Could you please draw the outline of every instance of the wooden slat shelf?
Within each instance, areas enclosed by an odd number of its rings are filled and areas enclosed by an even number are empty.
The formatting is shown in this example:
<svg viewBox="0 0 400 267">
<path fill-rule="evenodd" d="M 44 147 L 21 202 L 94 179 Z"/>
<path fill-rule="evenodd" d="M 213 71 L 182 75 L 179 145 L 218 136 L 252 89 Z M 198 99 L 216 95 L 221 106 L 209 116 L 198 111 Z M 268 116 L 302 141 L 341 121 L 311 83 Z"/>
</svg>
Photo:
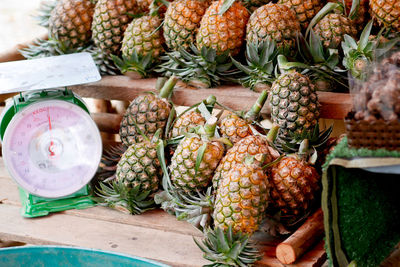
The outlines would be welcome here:
<svg viewBox="0 0 400 267">
<path fill-rule="evenodd" d="M 83 97 L 87 97 L 110 100 L 126 100 L 130 101 L 138 95 L 147 91 L 154 91 L 156 79 L 149 79 L 133 80 L 125 76 L 104 76 L 100 82 L 71 87 L 72 90 Z M 259 94 L 239 85 L 221 86 L 217 88 L 203 89 L 197 89 L 186 87 L 181 83 L 176 86 L 172 100 L 177 105 L 186 106 L 190 106 L 204 99 L 211 94 L 216 96 L 219 102 L 235 110 L 248 110 L 256 100 Z M 350 95 L 343 93 L 318 92 L 319 98 L 321 105 L 321 118 L 330 119 L 343 119 L 350 110 L 352 105 Z"/>
<path fill-rule="evenodd" d="M 200 238 L 203 234 L 188 223 L 180 221 L 161 210 L 155 210 L 136 216 L 129 215 L 104 207 L 96 207 L 83 210 L 69 210 L 44 217 L 29 219 L 21 217 L 19 212 L 20 206 L 17 186 L 11 179 L 5 169 L 2 158 L 0 158 L 0 214 L 0 240 L 9 240 L 38 245 L 61 245 L 93 248 L 124 253 L 147 258 L 166 263 L 172 266 L 199 266 L 209 263 L 202 258 L 202 253 L 194 243 L 193 237 Z M 275 258 L 275 247 L 281 240 L 273 238 L 260 232 L 255 237 L 260 246 L 260 250 L 264 252 L 264 257 L 256 266 L 282 267 L 283 265 Z M 325 262 L 326 256 L 322 241 L 302 257 L 294 266 L 305 267 L 320 266 Z"/>
</svg>

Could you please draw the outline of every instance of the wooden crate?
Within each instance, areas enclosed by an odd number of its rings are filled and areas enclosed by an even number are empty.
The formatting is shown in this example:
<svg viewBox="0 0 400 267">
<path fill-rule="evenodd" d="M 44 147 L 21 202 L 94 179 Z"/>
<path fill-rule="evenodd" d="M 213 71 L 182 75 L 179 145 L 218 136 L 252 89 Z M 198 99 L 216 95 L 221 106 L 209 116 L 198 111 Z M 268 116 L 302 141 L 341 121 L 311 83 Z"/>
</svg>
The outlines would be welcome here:
<svg viewBox="0 0 400 267">
<path fill-rule="evenodd" d="M 40 218 L 30 219 L 22 218 L 19 214 L 20 206 L 17 187 L 6 171 L 2 160 L 0 160 L 0 223 L 0 240 L 10 240 L 30 244 L 45 245 L 63 245 L 87 247 L 115 251 L 148 258 L 167 263 L 173 266 L 200 266 L 208 262 L 202 258 L 202 253 L 194 243 L 193 237 L 199 238 L 203 235 L 188 223 L 179 221 L 174 217 L 161 210 L 154 210 L 138 216 L 127 215 L 108 208 L 96 207 L 84 210 L 70 210 Z M 69 87 L 75 92 L 83 97 L 106 100 L 120 100 L 129 101 L 144 92 L 154 90 L 156 79 L 132 80 L 124 76 L 103 77 L 101 81 L 91 84 Z M 212 89 L 199 89 L 187 88 L 183 84 L 179 84 L 174 92 L 172 100 L 177 105 L 189 106 L 212 94 L 216 96 L 219 102 L 232 108 L 244 110 L 248 109 L 257 98 L 258 94 L 240 86 L 223 86 Z M 347 94 L 342 94 L 321 92 L 319 95 L 322 106 L 321 117 L 329 119 L 342 120 L 351 107 L 351 97 Z M 275 258 L 275 247 L 281 240 L 260 233 L 254 237 L 265 257 L 255 266 L 284 266 Z M 93 118 L 97 124 L 101 132 L 111 134 L 118 133 L 121 114 L 104 113 L 92 113 Z M 322 239 L 317 245 L 296 262 L 295 266 L 320 266 L 327 260 Z M 0 56 L 0 62 L 22 59 L 18 52 L 12 51 Z"/>
</svg>

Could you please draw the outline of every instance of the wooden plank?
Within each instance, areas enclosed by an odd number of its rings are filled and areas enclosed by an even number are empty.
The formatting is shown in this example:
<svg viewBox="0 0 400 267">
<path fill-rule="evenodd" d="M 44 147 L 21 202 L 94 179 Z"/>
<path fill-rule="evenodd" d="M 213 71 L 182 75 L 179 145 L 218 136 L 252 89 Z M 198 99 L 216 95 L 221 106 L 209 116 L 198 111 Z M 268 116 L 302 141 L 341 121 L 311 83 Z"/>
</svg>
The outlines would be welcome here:
<svg viewBox="0 0 400 267">
<path fill-rule="evenodd" d="M 43 245 L 63 245 L 82 246 L 116 251 L 163 261 L 174 266 L 199 266 L 205 262 L 200 263 L 201 252 L 192 240 L 192 236 L 202 238 L 202 233 L 186 222 L 177 221 L 175 217 L 168 214 L 161 210 L 150 211 L 138 216 L 129 215 L 104 207 L 98 207 L 82 210 L 69 210 L 45 217 L 32 219 L 24 219 L 19 214 L 20 203 L 17 186 L 8 175 L 3 163 L 0 157 L 0 211 L 2 215 L 0 219 L 0 240 L 10 240 L 32 244 Z M 283 265 L 275 258 L 275 246 L 283 240 L 274 238 L 264 233 L 259 232 L 254 238 L 260 246 L 260 251 L 264 252 L 264 257 L 256 266 L 282 267 Z M 129 236 L 136 236 L 136 232 L 144 242 L 151 242 L 147 239 L 153 235 L 162 245 L 152 250 L 144 255 L 142 250 L 137 248 L 129 249 L 135 244 L 130 244 Z M 307 253 L 294 265 L 299 267 L 320 266 L 315 264 L 323 258 L 325 253 L 322 246 Z M 180 259 L 164 258 L 164 254 L 170 253 L 168 244 L 163 242 L 175 243 L 171 248 L 171 254 Z M 174 245 L 182 242 L 182 246 Z M 160 255 L 154 258 L 150 255 Z M 118 233 L 114 236 L 116 229 Z M 79 227 L 79 231 L 74 230 Z M 199 261 L 194 264 L 194 260 Z"/>
<path fill-rule="evenodd" d="M 70 88 L 83 97 L 89 97 L 110 100 L 132 100 L 138 95 L 148 91 L 154 91 L 156 79 L 151 79 L 133 80 L 125 76 L 104 76 L 100 82 L 70 87 Z M 189 88 L 179 83 L 173 94 L 172 100 L 175 104 L 185 106 L 190 106 L 212 94 L 216 96 L 219 102 L 235 110 L 248 110 L 257 99 L 258 93 L 252 91 L 239 85 L 225 85 L 217 88 L 203 89 L 197 89 Z M 331 119 L 343 119 L 351 108 L 351 95 L 343 93 L 318 92 L 321 105 L 321 117 Z M 269 110 L 265 106 L 264 111 Z"/>
<path fill-rule="evenodd" d="M 84 218 L 61 213 L 53 216 L 31 219 L 22 218 L 19 214 L 18 207 L 10 205 L 0 205 L 0 211 L 2 215 L 0 219 L 0 238 L 7 238 L 11 240 L 32 244 L 55 244 L 86 247 L 120 252 L 152 259 L 157 261 L 161 261 L 174 266 L 198 266 L 208 263 L 202 257 L 202 252 L 198 249 L 191 236 L 162 230 L 158 230 L 124 224 Z"/>
<path fill-rule="evenodd" d="M 121 114 L 103 113 L 91 113 L 91 116 L 96 123 L 100 131 L 110 133 L 119 133 L 120 123 L 122 119 L 122 115 Z"/>
</svg>

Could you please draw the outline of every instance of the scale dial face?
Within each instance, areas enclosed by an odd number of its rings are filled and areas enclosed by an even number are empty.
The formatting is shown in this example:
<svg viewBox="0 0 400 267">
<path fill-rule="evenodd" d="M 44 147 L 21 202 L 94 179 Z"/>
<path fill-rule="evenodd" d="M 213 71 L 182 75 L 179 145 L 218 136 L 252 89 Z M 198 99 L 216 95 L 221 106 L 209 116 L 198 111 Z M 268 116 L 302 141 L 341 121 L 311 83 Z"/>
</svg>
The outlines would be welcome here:
<svg viewBox="0 0 400 267">
<path fill-rule="evenodd" d="M 88 113 L 78 106 L 69 102 L 60 100 L 44 100 L 29 105 L 16 114 L 10 122 L 4 134 L 2 150 L 5 164 L 13 179 L 23 188 L 34 195 L 47 198 L 57 198 L 70 195 L 82 188 L 92 179 L 97 170 L 102 154 L 102 145 L 101 138 L 98 128 Z"/>
</svg>

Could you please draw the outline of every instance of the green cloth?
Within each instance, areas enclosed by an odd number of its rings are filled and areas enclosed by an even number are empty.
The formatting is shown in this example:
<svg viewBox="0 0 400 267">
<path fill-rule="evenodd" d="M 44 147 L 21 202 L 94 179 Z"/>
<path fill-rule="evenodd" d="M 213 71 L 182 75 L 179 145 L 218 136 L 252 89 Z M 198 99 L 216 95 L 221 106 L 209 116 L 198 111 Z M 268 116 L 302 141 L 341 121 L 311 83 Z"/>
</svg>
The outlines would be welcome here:
<svg viewBox="0 0 400 267">
<path fill-rule="evenodd" d="M 356 261 L 358 267 L 377 266 L 388 256 L 400 239 L 400 175 L 376 173 L 369 172 L 359 167 L 374 167 L 400 164 L 400 152 L 383 150 L 353 149 L 347 148 L 347 139 L 345 138 L 328 157 L 324 166 L 323 181 L 322 206 L 324 213 L 324 221 L 326 236 L 326 246 L 331 265 L 337 266 L 346 266 L 352 261 Z"/>
</svg>

